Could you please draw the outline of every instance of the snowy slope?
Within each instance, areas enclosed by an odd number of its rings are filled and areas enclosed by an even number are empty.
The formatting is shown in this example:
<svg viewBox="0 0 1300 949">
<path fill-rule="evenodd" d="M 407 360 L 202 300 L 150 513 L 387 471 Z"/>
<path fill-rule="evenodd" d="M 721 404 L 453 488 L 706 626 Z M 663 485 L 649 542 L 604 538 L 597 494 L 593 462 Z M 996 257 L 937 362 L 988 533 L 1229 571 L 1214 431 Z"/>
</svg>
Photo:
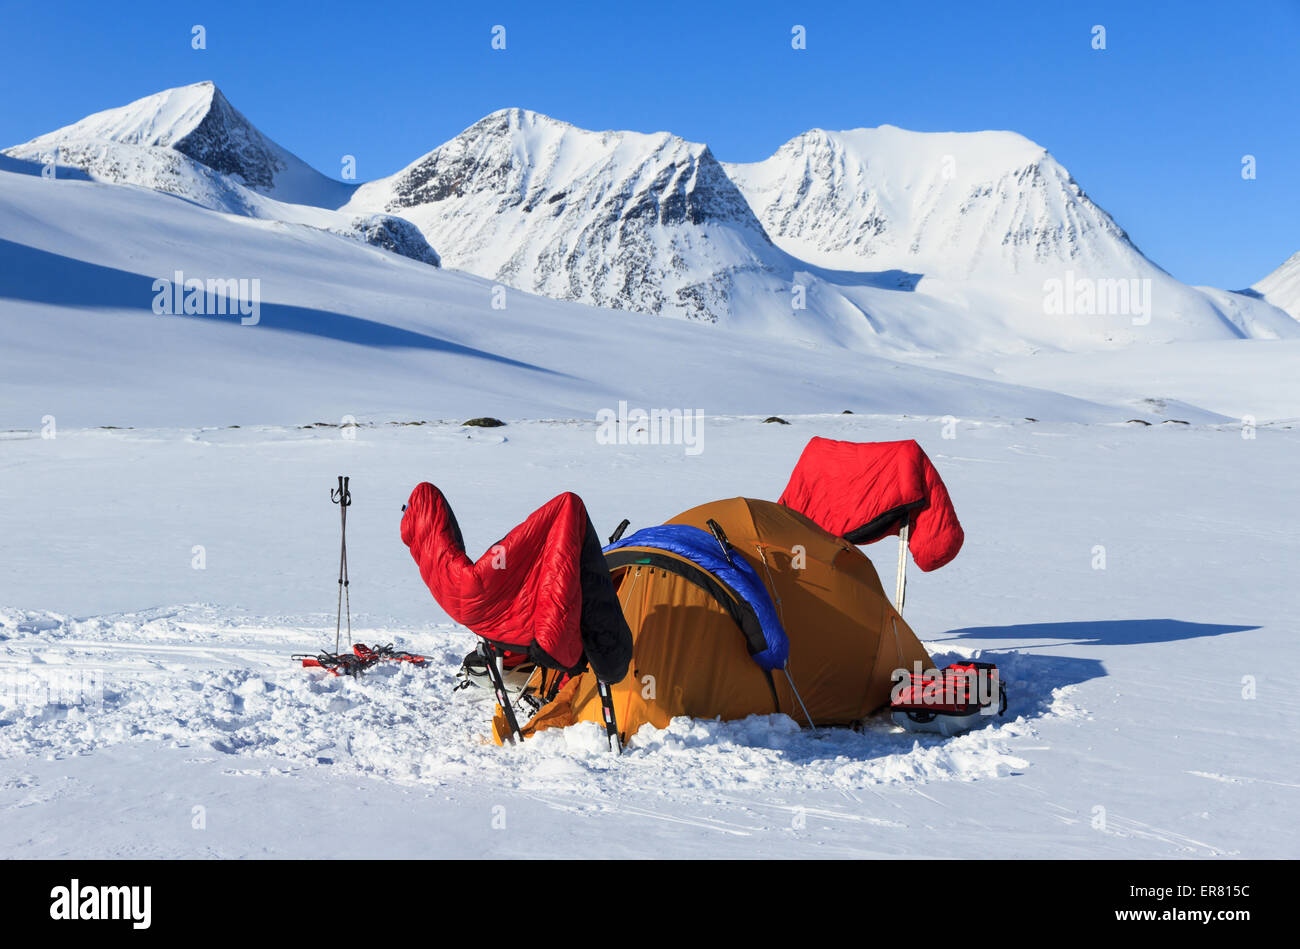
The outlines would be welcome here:
<svg viewBox="0 0 1300 949">
<path fill-rule="evenodd" d="M 1132 347 L 1099 353 L 1040 353 L 996 360 L 986 371 L 986 378 L 1032 386 L 1045 386 L 1083 399 L 1128 406 L 1139 417 L 1149 420 L 1190 420 L 1204 410 L 1243 423 L 1300 419 L 1300 376 L 1294 369 L 1300 362 L 1300 340 L 1240 340 L 1228 341 L 1194 341 L 1155 347 Z M 980 374 L 969 361 L 940 359 L 932 362 L 933 367 Z"/>
<path fill-rule="evenodd" d="M 1204 339 L 1300 337 L 1300 327 L 1274 308 L 1241 297 L 1228 302 L 1180 283 L 1143 256 L 1128 236 L 1044 148 L 1012 132 L 920 133 L 884 126 L 839 132 L 814 130 L 794 138 L 762 163 L 724 165 L 777 245 L 811 264 L 840 271 L 895 272 L 914 275 L 917 296 L 932 298 L 949 312 L 944 326 L 953 337 L 946 347 L 933 335 L 921 338 L 922 347 L 952 354 L 979 348 L 1012 353 L 1020 339 L 1031 348 L 1092 349 L 1134 343 Z M 902 307 L 875 313 L 888 337 L 907 340 L 916 313 Z M 1126 281 L 1150 305 L 1148 313 L 1108 296 L 1108 285 L 1098 281 Z M 1078 306 L 1049 309 L 1049 281 Z"/>
<path fill-rule="evenodd" d="M 1297 252 L 1274 271 L 1252 286 L 1252 290 L 1259 294 L 1268 302 L 1286 311 L 1300 321 L 1300 252 Z"/>
<path fill-rule="evenodd" d="M 0 171 L 0 427 L 28 428 L 50 413 L 69 425 L 151 425 L 337 422 L 343 417 L 415 420 L 479 416 L 592 418 L 598 410 L 628 399 L 633 406 L 699 409 L 707 414 L 886 410 L 941 416 L 949 414 L 1112 420 L 1127 411 L 1037 390 L 879 359 L 837 348 L 804 347 L 712 326 L 643 317 L 509 292 L 504 309 L 495 309 L 492 283 L 466 274 L 438 270 L 312 228 L 221 214 L 142 189 Z M 154 315 L 154 282 L 180 271 L 187 278 L 260 280 L 261 316 L 257 326 L 242 326 L 237 318 Z"/>
<path fill-rule="evenodd" d="M 1248 292 L 1231 291 L 1205 286 L 1198 286 L 1191 288 L 1207 298 L 1229 331 L 1234 332 L 1239 339 L 1275 340 L 1280 339 L 1300 339 L 1299 323 L 1289 312 L 1270 301 Z M 1201 340 L 1217 338 L 1212 334 L 1189 335 L 1181 339 Z"/>
<path fill-rule="evenodd" d="M 933 416 L 1105 420 L 1177 418 L 1192 421 L 1251 416 L 1259 421 L 1300 416 L 1300 379 L 1286 370 L 1293 346 L 1261 341 L 1246 348 L 1211 343 L 1099 355 L 915 358 L 906 362 L 682 321 L 655 320 L 510 292 L 505 309 L 494 309 L 492 284 L 466 274 L 438 272 L 312 228 L 219 214 L 148 191 L 77 180 L 44 180 L 22 163 L 28 174 L 0 171 L 0 331 L 4 344 L 0 425 L 26 429 L 47 413 L 79 425 L 154 425 L 336 422 L 343 417 L 413 420 L 477 415 L 586 417 L 625 398 L 633 405 L 693 408 L 712 414 L 885 410 Z M 193 278 L 259 278 L 263 297 L 262 325 L 248 329 L 231 320 L 154 316 L 152 282 L 179 271 Z M 932 301 L 935 333 L 948 313 Z"/>
</svg>

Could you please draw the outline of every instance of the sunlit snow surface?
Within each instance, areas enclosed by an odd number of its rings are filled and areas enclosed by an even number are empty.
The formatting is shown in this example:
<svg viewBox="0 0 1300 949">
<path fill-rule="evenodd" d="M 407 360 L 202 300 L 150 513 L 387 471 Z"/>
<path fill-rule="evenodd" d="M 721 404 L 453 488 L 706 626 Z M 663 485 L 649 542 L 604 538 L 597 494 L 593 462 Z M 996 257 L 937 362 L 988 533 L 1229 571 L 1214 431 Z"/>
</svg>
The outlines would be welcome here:
<svg viewBox="0 0 1300 949">
<path fill-rule="evenodd" d="M 1293 855 L 1297 839 L 1285 814 L 1295 793 L 1299 712 L 1284 670 L 1293 651 L 1288 589 L 1295 539 L 1277 522 L 1271 498 L 1291 478 L 1297 435 L 1288 423 L 1265 425 L 1248 441 L 1237 426 L 966 422 L 944 440 L 941 420 L 837 415 L 792 417 L 789 427 L 736 417 L 710 419 L 704 453 L 688 457 L 679 446 L 599 446 L 593 422 L 517 422 L 486 432 L 444 423 L 363 426 L 346 439 L 338 429 L 66 430 L 52 440 L 14 432 L 1 442 L 6 473 L 0 623 L 0 802 L 3 854 L 419 855 L 518 852 L 619 855 L 945 855 L 955 843 L 993 855 Z M 579 491 L 604 534 L 623 516 L 648 525 L 718 495 L 776 496 L 803 442 L 813 434 L 856 439 L 918 437 L 946 477 L 969 537 L 960 557 L 940 572 L 911 575 L 907 615 L 939 663 L 978 654 L 1003 668 L 1012 698 L 1007 717 L 953 740 L 905 735 L 879 717 L 863 731 L 801 731 L 784 715 L 729 722 L 677 720 L 667 730 L 642 729 L 621 758 L 610 755 L 595 725 L 545 733 L 515 749 L 486 743 L 491 702 L 482 692 L 452 692 L 455 670 L 474 640 L 437 610 L 396 532 L 407 491 L 426 477 L 447 491 L 475 553 L 558 491 Z M 354 478 L 348 538 L 355 641 L 390 643 L 431 656 L 429 667 L 389 666 L 352 681 L 297 667 L 289 654 L 333 646 L 338 520 L 327 491 L 339 471 Z M 366 831 L 345 844 L 328 845 L 294 829 L 304 822 L 351 820 L 364 813 Z M 866 549 L 890 581 L 893 540 Z M 191 829 L 193 807 L 205 808 L 207 830 Z M 1223 475 L 1226 465 L 1250 474 L 1248 485 Z M 1243 698 L 1243 676 L 1254 676 L 1257 698 Z M 205 548 L 205 569 L 193 570 L 194 545 Z M 1106 569 L 1093 569 L 1096 544 L 1105 546 Z"/>
</svg>

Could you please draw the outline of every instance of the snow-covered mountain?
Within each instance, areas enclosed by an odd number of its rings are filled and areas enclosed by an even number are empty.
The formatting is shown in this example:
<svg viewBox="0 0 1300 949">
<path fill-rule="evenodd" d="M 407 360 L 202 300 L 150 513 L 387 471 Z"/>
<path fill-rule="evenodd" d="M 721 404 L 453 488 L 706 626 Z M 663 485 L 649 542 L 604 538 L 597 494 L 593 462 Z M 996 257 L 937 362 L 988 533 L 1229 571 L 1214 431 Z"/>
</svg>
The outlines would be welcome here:
<svg viewBox="0 0 1300 949">
<path fill-rule="evenodd" d="M 143 187 L 181 197 L 210 209 L 233 214 L 314 227 L 357 239 L 436 266 L 439 258 L 416 228 L 395 216 L 357 215 L 338 212 L 356 187 L 326 177 L 258 131 L 211 82 L 201 82 L 148 96 L 122 107 L 96 113 L 76 123 L 5 150 L 7 156 L 31 163 L 54 164 L 56 169 L 78 169 L 96 180 Z"/>
<path fill-rule="evenodd" d="M 724 165 L 775 242 L 792 255 L 817 266 L 843 271 L 916 273 L 919 293 L 943 297 L 967 327 L 948 326 L 959 337 L 970 324 L 986 323 L 985 342 L 998 349 L 1000 332 L 1038 347 L 1071 349 L 1129 343 L 1223 338 L 1296 336 L 1300 327 L 1275 308 L 1243 296 L 1187 287 L 1146 258 L 1109 214 L 1093 202 L 1064 167 L 1045 148 L 1013 132 L 923 133 L 886 126 L 842 131 L 811 130 L 791 140 L 764 162 Z M 1117 290 L 1134 292 L 1127 306 L 1115 306 Z"/>
<path fill-rule="evenodd" d="M 89 143 L 106 142 L 143 147 L 171 149 L 255 192 L 289 203 L 336 209 L 346 202 L 356 187 L 326 177 L 260 132 L 244 115 L 234 108 L 211 80 L 159 92 L 118 108 L 95 113 L 73 124 L 41 136 L 9 152 L 17 157 L 30 157 L 59 149 L 61 153 L 79 145 L 87 155 Z"/>
<path fill-rule="evenodd" d="M 792 263 L 773 246 L 744 199 L 707 147 L 665 133 L 591 132 L 524 109 L 507 109 L 491 114 L 393 176 L 361 186 L 347 208 L 399 214 L 414 222 L 443 254 L 444 263 L 533 293 L 600 306 L 712 321 L 745 320 L 736 305 L 739 290 L 759 288 L 775 295 L 788 287 Z"/>
<path fill-rule="evenodd" d="M 1287 312 L 1296 319 L 1300 321 L 1300 251 L 1289 258 L 1273 272 L 1253 285 L 1251 289 L 1269 303 Z"/>
<path fill-rule="evenodd" d="M 400 214 L 416 224 L 451 266 L 541 295 L 621 309 L 706 320 L 802 340 L 891 353 L 1005 353 L 1106 348 L 1137 342 L 1300 336 L 1300 324 L 1272 306 L 1246 297 L 1224 298 L 1183 285 L 1143 256 L 1123 231 L 1043 148 L 1012 132 L 929 134 L 890 128 L 807 133 L 756 165 L 722 165 L 707 147 L 670 135 L 587 131 L 536 113 L 511 108 L 490 115 L 390 178 L 359 187 L 347 209 Z"/>
<path fill-rule="evenodd" d="M 787 143 L 761 163 L 724 165 L 773 238 L 802 259 L 823 266 L 850 270 L 897 267 L 927 273 L 966 276 L 981 272 L 1014 273 L 1042 265 L 1131 263 L 1140 255 L 1121 228 L 1086 195 L 1066 170 L 1041 146 L 1013 132 L 921 133 L 886 126 L 845 131 L 810 130 Z"/>
<path fill-rule="evenodd" d="M 37 169 L 6 170 L 0 162 L 0 434 L 49 413 L 63 426 L 300 423 L 345 417 L 414 420 L 479 416 L 592 419 L 600 408 L 619 405 L 698 407 L 707 414 L 894 410 L 939 417 L 956 406 L 985 416 L 1115 420 L 1133 412 L 1049 392 L 895 361 L 838 347 L 804 348 L 787 340 L 683 320 L 656 319 L 517 293 L 505 309 L 493 309 L 493 284 L 470 274 L 426 266 L 326 232 L 216 212 L 149 190 L 78 179 L 44 180 Z M 178 270 L 186 281 L 258 281 L 256 323 L 245 326 L 232 307 L 183 316 L 156 313 L 157 279 L 172 280 Z"/>
<path fill-rule="evenodd" d="M 889 356 L 980 358 L 1198 340 L 1300 337 L 1300 322 L 1261 295 L 1186 286 L 1150 261 L 1044 148 L 1012 132 L 916 133 L 890 127 L 801 134 L 763 163 L 725 166 L 704 146 L 664 132 L 590 131 L 532 112 L 510 108 L 491 114 L 396 174 L 355 188 L 324 177 L 258 131 L 210 82 L 148 96 L 9 149 L 6 155 L 32 164 L 56 156 L 60 168 L 78 168 L 94 179 L 178 195 L 212 210 L 342 234 L 426 262 L 446 265 L 528 292 L 605 308 L 690 319 L 813 346 L 834 346 Z"/>
</svg>

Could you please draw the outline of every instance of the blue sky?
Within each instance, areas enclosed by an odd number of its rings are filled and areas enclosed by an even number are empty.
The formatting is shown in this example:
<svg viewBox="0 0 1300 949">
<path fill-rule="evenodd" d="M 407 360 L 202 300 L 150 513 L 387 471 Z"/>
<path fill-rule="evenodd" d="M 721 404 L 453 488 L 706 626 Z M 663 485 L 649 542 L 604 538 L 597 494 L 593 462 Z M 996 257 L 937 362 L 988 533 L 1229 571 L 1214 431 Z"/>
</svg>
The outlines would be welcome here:
<svg viewBox="0 0 1300 949">
<path fill-rule="evenodd" d="M 4 3 L 0 7 L 0 144 L 7 145 L 167 87 L 211 78 L 261 130 L 325 172 L 338 176 L 342 154 L 354 154 L 362 180 L 392 173 L 494 109 L 521 105 L 587 127 L 670 131 L 709 144 L 722 160 L 757 161 L 803 130 L 892 124 L 919 130 L 1013 129 L 1046 146 L 1152 259 L 1186 282 L 1239 288 L 1259 279 L 1300 247 L 1300 0 L 1259 0 L 1245 5 L 1210 2 L 792 3 L 587 3 L 309 3 L 292 10 L 267 2 Z M 806 26 L 807 50 L 791 50 L 792 25 Z M 206 27 L 207 50 L 191 49 L 192 25 Z M 1092 27 L 1106 26 L 1107 50 L 1091 49 Z M 1242 156 L 1256 156 L 1257 179 L 1242 180 Z M 491 50 L 491 29 L 506 26 L 506 50 Z"/>
</svg>

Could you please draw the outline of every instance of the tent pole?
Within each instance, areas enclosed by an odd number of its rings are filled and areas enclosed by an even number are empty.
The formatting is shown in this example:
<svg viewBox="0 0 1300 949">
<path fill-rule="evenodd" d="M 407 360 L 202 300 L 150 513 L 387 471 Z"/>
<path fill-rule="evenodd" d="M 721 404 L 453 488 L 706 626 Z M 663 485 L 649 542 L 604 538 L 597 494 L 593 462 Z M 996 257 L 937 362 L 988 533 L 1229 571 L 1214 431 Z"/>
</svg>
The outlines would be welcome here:
<svg viewBox="0 0 1300 949">
<path fill-rule="evenodd" d="M 817 729 L 800 695 L 786 666 L 781 668 L 785 675 L 793 693 L 803 712 L 810 728 L 816 735 Z"/>
<path fill-rule="evenodd" d="M 908 543 L 910 524 L 910 517 L 902 526 L 899 536 L 899 550 L 895 602 L 895 609 L 901 615 L 905 599 Z"/>
</svg>

